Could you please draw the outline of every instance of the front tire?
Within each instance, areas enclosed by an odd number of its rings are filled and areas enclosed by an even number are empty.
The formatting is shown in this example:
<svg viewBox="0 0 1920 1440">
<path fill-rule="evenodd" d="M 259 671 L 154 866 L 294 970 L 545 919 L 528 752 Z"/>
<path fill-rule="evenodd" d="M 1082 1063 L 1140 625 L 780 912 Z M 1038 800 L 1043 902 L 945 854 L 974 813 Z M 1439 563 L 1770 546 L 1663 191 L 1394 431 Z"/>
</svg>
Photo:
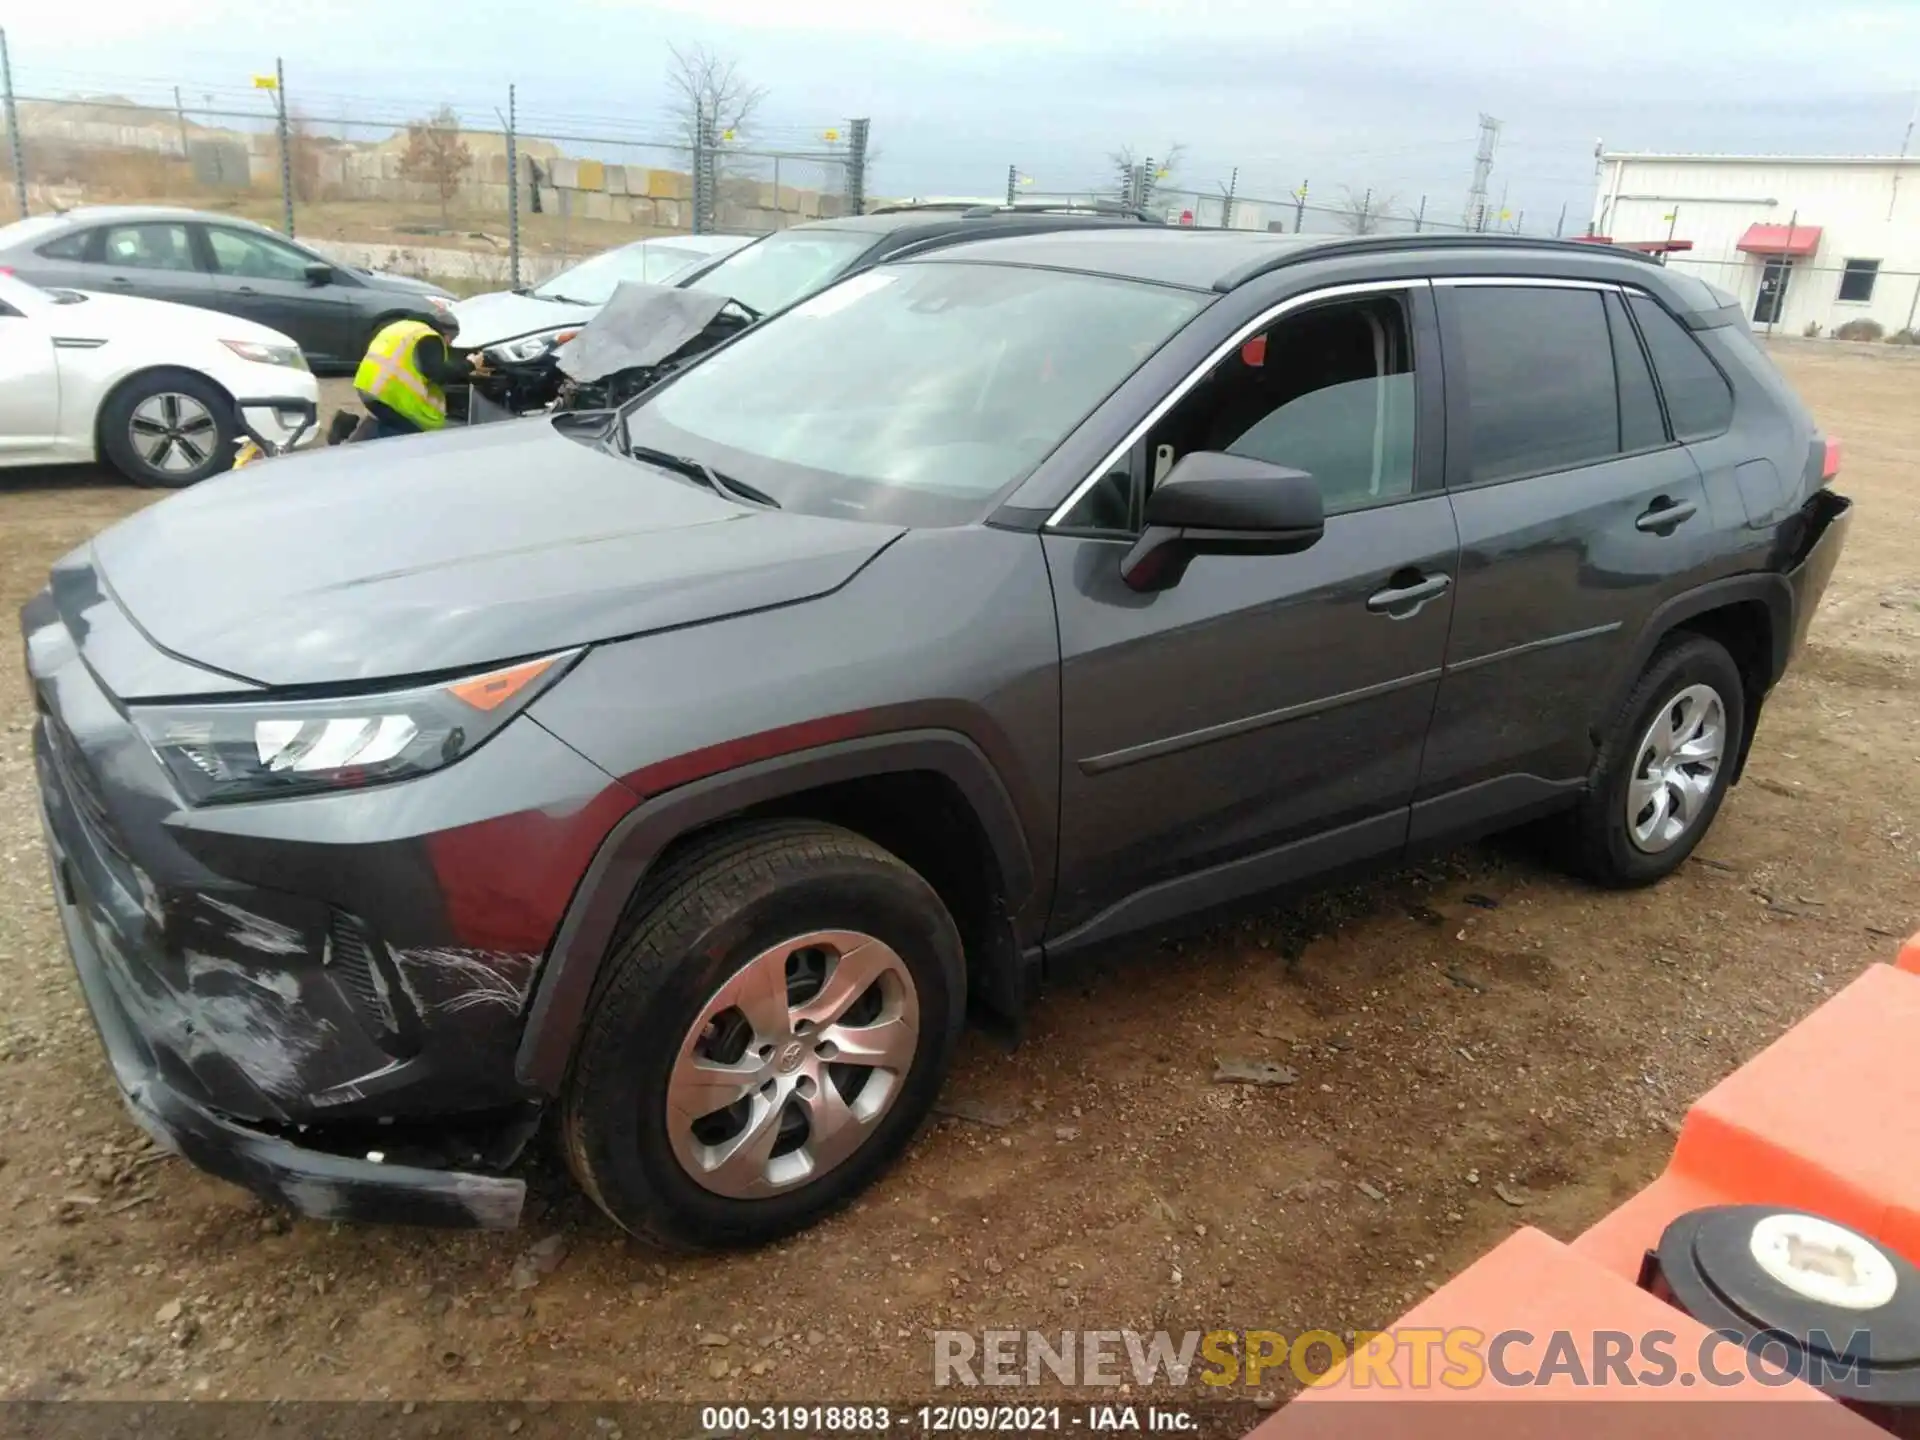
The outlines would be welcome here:
<svg viewBox="0 0 1920 1440">
<path fill-rule="evenodd" d="M 1724 646 L 1704 636 L 1688 635 L 1671 639 L 1658 650 L 1620 710 L 1598 756 L 1588 791 L 1572 819 L 1573 868 L 1597 883 L 1619 888 L 1645 886 L 1666 877 L 1683 863 L 1709 829 L 1724 799 L 1744 731 L 1744 689 L 1739 671 Z"/>
<path fill-rule="evenodd" d="M 134 484 L 154 488 L 184 488 L 232 467 L 237 431 L 231 400 L 217 387 L 199 374 L 182 370 L 157 370 L 134 377 L 114 393 L 102 408 L 98 426 L 101 448 L 110 464 Z"/>
<path fill-rule="evenodd" d="M 582 1187 L 623 1229 L 669 1249 L 755 1246 L 803 1228 L 850 1201 L 900 1153 L 930 1109 L 957 1043 L 965 1007 L 965 966 L 959 934 L 939 897 L 915 871 L 862 836 L 811 821 L 779 821 L 733 829 L 694 846 L 648 884 L 606 963 L 562 1100 L 561 1137 L 569 1165 Z"/>
</svg>

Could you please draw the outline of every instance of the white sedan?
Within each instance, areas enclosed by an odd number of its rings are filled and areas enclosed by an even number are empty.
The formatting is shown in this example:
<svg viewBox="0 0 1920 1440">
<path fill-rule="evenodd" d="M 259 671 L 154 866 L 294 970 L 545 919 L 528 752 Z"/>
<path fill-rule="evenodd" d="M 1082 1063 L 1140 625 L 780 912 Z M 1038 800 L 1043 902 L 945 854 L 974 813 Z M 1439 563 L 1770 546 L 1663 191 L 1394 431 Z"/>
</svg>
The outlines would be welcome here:
<svg viewBox="0 0 1920 1440">
<path fill-rule="evenodd" d="M 70 290 L 43 290 L 9 274 L 0 274 L 0 466 L 89 463 L 104 459 L 137 484 L 177 488 L 230 468 L 244 425 L 275 448 L 289 443 L 316 418 L 318 387 L 294 341 L 257 323 L 185 305 Z"/>
</svg>

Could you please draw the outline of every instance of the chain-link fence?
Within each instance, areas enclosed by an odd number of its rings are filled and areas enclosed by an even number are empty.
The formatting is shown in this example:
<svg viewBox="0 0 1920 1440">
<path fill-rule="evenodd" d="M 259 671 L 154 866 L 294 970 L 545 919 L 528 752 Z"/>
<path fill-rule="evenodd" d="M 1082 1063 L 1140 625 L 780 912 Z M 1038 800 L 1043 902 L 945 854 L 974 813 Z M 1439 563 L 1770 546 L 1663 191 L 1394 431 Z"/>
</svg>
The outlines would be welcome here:
<svg viewBox="0 0 1920 1440">
<path fill-rule="evenodd" d="M 638 238 L 689 233 L 758 234 L 856 209 L 864 198 L 867 121 L 858 119 L 811 131 L 786 130 L 767 140 L 721 132 L 698 115 L 639 127 L 622 118 L 525 110 L 511 88 L 493 106 L 413 104 L 303 92 L 276 69 L 244 89 L 177 86 L 165 102 L 152 96 L 75 98 L 8 88 L 9 142 L 0 153 L 17 207 L 28 214 L 102 203 L 174 204 L 250 218 L 322 245 L 345 261 L 429 277 L 462 290 L 536 283 L 585 255 Z"/>
<path fill-rule="evenodd" d="M 1324 193 L 1307 187 L 1277 195 L 1239 190 L 1237 179 L 1205 190 L 1159 181 L 1148 183 L 1137 174 L 1127 183 L 1081 189 L 1043 189 L 1016 168 L 1009 175 L 1008 202 L 1029 204 L 1122 205 L 1145 210 L 1171 223 L 1201 227 L 1312 234 L 1515 233 L 1558 235 L 1566 228 L 1566 212 L 1531 219 L 1525 212 L 1486 212 L 1477 225 L 1464 224 L 1452 197 L 1419 195 L 1407 200 L 1400 193 L 1342 186 Z"/>
<path fill-rule="evenodd" d="M 1750 255 L 1714 260 L 1677 253 L 1665 257 L 1670 267 L 1710 283 L 1737 300 L 1757 330 L 1784 336 L 1920 345 L 1920 271 L 1883 269 L 1877 261 L 1853 261 L 1840 264 L 1814 264 L 1810 260 Z"/>
</svg>

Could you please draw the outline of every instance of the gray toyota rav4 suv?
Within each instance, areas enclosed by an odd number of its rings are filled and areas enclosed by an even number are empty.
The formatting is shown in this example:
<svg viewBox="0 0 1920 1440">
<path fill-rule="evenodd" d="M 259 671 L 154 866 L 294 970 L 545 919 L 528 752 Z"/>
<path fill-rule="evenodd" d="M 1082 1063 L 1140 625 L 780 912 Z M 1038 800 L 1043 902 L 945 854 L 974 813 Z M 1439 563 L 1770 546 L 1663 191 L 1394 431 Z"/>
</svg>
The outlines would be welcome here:
<svg viewBox="0 0 1920 1440">
<path fill-rule="evenodd" d="M 1140 228 L 987 240 L 868 270 L 743 334 L 623 409 L 351 447 L 258 465 L 151 506 L 62 560 L 23 616 L 55 891 L 79 977 L 135 1119 L 201 1166 L 313 1216 L 511 1225 L 524 1194 L 513 1161 L 545 1118 L 582 1187 L 623 1227 L 674 1246 L 751 1244 L 807 1224 L 872 1181 L 930 1110 L 967 1011 L 1015 1023 L 1049 968 L 1087 947 L 1349 866 L 1529 819 L 1551 818 L 1572 865 L 1601 885 L 1645 885 L 1673 870 L 1709 828 L 1838 558 L 1851 508 L 1830 486 L 1838 458 L 1724 294 L 1612 249 L 1481 237 L 1330 240 Z"/>
</svg>

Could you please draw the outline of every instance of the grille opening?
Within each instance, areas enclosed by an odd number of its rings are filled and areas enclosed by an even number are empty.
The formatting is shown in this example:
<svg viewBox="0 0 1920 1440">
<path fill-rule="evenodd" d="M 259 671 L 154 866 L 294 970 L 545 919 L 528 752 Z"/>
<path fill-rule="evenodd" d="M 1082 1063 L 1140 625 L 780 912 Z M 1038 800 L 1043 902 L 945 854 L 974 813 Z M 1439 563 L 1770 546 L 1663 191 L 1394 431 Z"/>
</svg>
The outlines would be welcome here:
<svg viewBox="0 0 1920 1440">
<path fill-rule="evenodd" d="M 418 1052 L 419 1020 L 401 985 L 397 969 L 386 949 L 355 916 L 333 907 L 330 917 L 323 963 L 367 1020 L 377 1042 L 391 1054 L 401 1058 Z"/>
</svg>

